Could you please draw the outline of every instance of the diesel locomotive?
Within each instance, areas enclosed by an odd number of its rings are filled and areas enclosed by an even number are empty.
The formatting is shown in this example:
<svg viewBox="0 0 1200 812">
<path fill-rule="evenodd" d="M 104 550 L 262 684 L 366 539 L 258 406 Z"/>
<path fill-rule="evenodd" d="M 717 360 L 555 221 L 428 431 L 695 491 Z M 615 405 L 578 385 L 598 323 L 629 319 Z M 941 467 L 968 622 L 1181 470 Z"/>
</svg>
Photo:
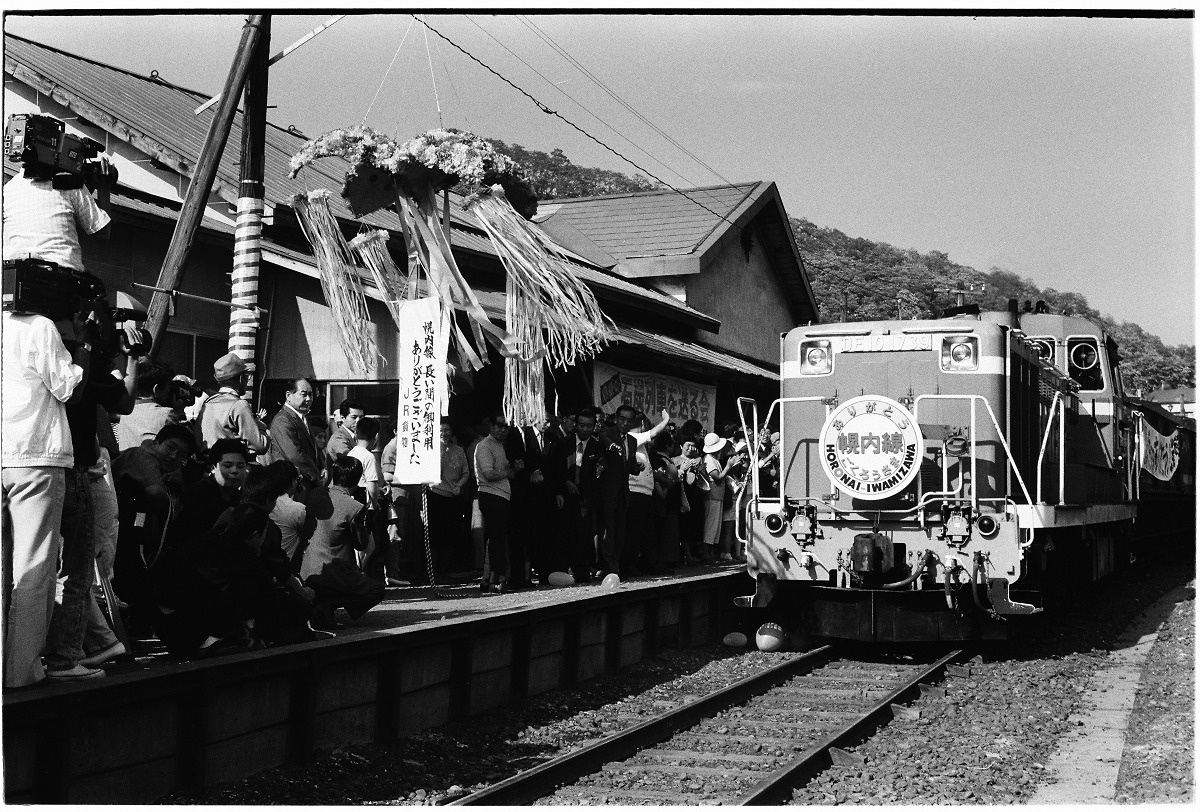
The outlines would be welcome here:
<svg viewBox="0 0 1200 812">
<path fill-rule="evenodd" d="M 883 643 L 1006 638 L 1015 616 L 1034 615 L 1143 556 L 1168 555 L 1180 538 L 1194 545 L 1195 424 L 1123 391 L 1118 346 L 1098 326 L 1082 318 L 1049 313 L 1043 305 L 1021 312 L 1014 299 L 1006 311 L 982 312 L 971 304 L 949 309 L 941 319 L 818 324 L 795 328 L 781 337 L 781 394 L 762 421 L 753 400 L 739 402 L 747 435 L 758 436 L 761 427 L 778 430 L 779 492 L 768 494 L 759 478 L 751 476 L 740 500 L 739 536 L 746 543 L 747 571 L 755 580 L 755 594 L 736 599 L 741 607 L 771 607 L 771 616 L 807 636 Z"/>
</svg>

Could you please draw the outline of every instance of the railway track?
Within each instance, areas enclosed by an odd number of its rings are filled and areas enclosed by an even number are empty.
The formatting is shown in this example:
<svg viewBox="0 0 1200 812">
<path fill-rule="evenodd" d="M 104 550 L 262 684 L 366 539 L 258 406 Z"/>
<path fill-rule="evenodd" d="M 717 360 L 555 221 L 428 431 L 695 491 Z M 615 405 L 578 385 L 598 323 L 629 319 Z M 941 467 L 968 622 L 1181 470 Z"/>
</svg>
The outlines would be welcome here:
<svg viewBox="0 0 1200 812">
<path fill-rule="evenodd" d="M 522 805 L 542 801 L 555 804 L 770 804 L 785 801 L 793 790 L 846 754 L 838 748 L 863 740 L 897 712 L 897 706 L 918 697 L 922 685 L 940 680 L 947 666 L 965 657 L 962 649 L 920 663 L 894 657 L 866 661 L 844 657 L 829 644 L 580 749 L 551 760 L 456 801 L 452 805 Z"/>
</svg>

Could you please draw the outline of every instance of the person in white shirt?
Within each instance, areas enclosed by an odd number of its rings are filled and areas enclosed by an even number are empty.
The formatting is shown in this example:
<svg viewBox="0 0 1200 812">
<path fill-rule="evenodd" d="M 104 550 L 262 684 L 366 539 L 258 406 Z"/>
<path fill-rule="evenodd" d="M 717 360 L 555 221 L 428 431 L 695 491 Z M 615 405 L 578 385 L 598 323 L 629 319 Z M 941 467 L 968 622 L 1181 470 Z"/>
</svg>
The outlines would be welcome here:
<svg viewBox="0 0 1200 812">
<path fill-rule="evenodd" d="M 370 509 L 380 505 L 382 493 L 382 481 L 378 463 L 371 449 L 377 439 L 379 431 L 379 421 L 370 417 L 364 417 L 358 423 L 355 430 L 356 444 L 347 453 L 359 460 L 363 468 L 363 474 L 358 486 L 365 498 L 365 503 Z"/>
<path fill-rule="evenodd" d="M 99 332 L 83 333 L 83 322 L 63 323 L 59 331 L 47 316 L 3 313 L 3 459 L 3 551 L 8 570 L 5 574 L 4 675 L 6 688 L 33 684 L 47 677 L 58 681 L 104 677 L 104 670 L 76 663 L 44 669 L 39 657 L 46 643 L 55 602 L 55 587 L 62 546 L 61 525 L 69 471 L 75 464 L 74 449 L 63 403 L 83 394 L 92 346 L 99 341 Z M 30 258 L 75 271 L 85 271 L 79 233 L 95 240 L 107 240 L 110 234 L 109 197 L 116 175 L 105 156 L 89 163 L 77 188 L 57 188 L 50 169 L 24 156 L 24 171 L 6 183 L 3 190 L 3 256 L 6 264 Z M 73 358 L 62 341 L 77 341 Z M 90 489 L 78 502 L 90 505 Z M 80 594 L 72 581 L 72 597 Z"/>
<path fill-rule="evenodd" d="M 369 576 L 381 582 L 385 580 L 386 560 L 390 545 L 386 533 L 386 523 L 380 523 L 386 516 L 383 482 L 378 462 L 372 450 L 378 437 L 380 426 L 378 419 L 370 417 L 363 417 L 357 421 L 355 429 L 356 445 L 348 451 L 348 455 L 358 460 L 362 465 L 363 473 L 358 484 L 357 498 L 361 497 L 368 509 L 368 526 L 371 532 L 371 543 L 361 556 L 362 570 Z"/>
<path fill-rule="evenodd" d="M 67 351 L 62 338 L 75 339 L 74 325 L 63 325 L 59 328 L 45 316 L 3 313 L 3 383 L 0 475 L 3 485 L 3 514 L 0 518 L 6 567 L 4 590 L 4 688 L 15 688 L 34 684 L 46 677 L 40 658 L 46 641 L 55 600 L 55 589 L 62 539 L 59 531 L 65 495 L 67 470 L 74 465 L 73 447 L 64 405 L 81 386 L 86 369 Z M 76 359 L 85 363 L 89 352 L 81 347 Z"/>
<path fill-rule="evenodd" d="M 633 408 L 623 404 L 618 411 L 618 419 L 623 420 L 628 436 L 632 438 L 636 446 L 635 457 L 639 471 L 628 475 L 629 492 L 624 546 L 621 552 L 621 570 L 624 577 L 642 574 L 652 575 L 659 574 L 664 567 L 654 554 L 653 525 L 651 513 L 654 477 L 649 455 L 648 443 L 663 430 L 670 421 L 670 414 L 664 409 L 659 423 L 651 428 L 647 416 L 640 412 L 629 415 Z"/>
</svg>

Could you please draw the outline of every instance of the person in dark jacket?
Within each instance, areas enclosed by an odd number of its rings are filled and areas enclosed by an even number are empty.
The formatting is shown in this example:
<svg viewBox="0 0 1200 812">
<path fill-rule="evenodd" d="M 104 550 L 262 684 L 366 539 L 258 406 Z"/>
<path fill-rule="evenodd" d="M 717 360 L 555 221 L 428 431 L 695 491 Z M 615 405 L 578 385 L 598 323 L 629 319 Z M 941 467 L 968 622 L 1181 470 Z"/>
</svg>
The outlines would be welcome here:
<svg viewBox="0 0 1200 812">
<path fill-rule="evenodd" d="M 512 493 L 510 511 L 509 550 L 512 573 L 509 588 L 519 588 L 530 585 L 525 565 L 527 557 L 532 566 L 532 571 L 544 586 L 551 571 L 565 569 L 565 552 L 556 536 L 558 513 L 563 503 L 563 459 L 554 437 L 546 432 L 547 422 L 543 420 L 533 425 L 509 431 L 505 444 L 505 450 L 511 462 L 524 461 L 524 467 L 512 480 Z"/>
<path fill-rule="evenodd" d="M 292 572 L 288 558 L 281 549 L 279 530 L 270 519 L 270 511 L 289 484 L 274 470 L 258 467 L 247 476 L 240 503 L 224 511 L 212 528 L 173 547 L 156 572 L 156 595 L 159 603 L 158 634 L 171 651 L 202 657 L 318 639 L 323 634 L 313 631 L 309 620 L 314 617 L 314 592 L 303 586 Z"/>
<path fill-rule="evenodd" d="M 241 495 L 240 489 L 249 472 L 250 450 L 246 443 L 239 439 L 223 438 L 216 441 L 207 452 L 206 459 L 213 468 L 210 475 L 185 489 L 181 502 L 181 509 L 172 524 L 171 535 L 180 539 L 200 534 L 211 529 L 224 511 L 238 503 Z"/>
<path fill-rule="evenodd" d="M 383 582 L 364 573 L 359 564 L 359 557 L 368 547 L 371 537 L 368 521 L 368 508 L 351 495 L 351 490 L 357 486 L 362 476 L 362 464 L 356 457 L 344 454 L 329 463 L 332 481 L 328 488 L 320 485 L 310 493 L 308 505 L 317 518 L 315 529 L 304 551 L 299 573 L 306 587 L 314 590 L 315 626 L 320 629 L 340 628 L 341 624 L 335 619 L 334 611 L 341 606 L 355 621 L 383 599 L 385 586 Z"/>
<path fill-rule="evenodd" d="M 560 449 L 563 456 L 560 466 L 564 473 L 564 502 L 560 514 L 562 531 L 561 535 L 567 546 L 567 562 L 577 583 L 590 582 L 595 564 L 595 540 L 600 502 L 600 493 L 596 470 L 603 451 L 600 441 L 593 436 L 596 428 L 595 415 L 588 409 L 573 417 L 574 432 L 564 440 Z"/>
</svg>

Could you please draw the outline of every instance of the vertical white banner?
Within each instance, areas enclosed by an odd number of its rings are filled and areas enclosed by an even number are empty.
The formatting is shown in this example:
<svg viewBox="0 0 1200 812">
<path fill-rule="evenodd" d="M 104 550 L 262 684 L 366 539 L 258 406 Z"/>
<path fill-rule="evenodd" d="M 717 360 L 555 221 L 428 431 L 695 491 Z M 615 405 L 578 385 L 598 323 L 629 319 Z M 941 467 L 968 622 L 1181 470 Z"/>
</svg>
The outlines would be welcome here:
<svg viewBox="0 0 1200 812">
<path fill-rule="evenodd" d="M 1160 434 L 1144 420 L 1141 423 L 1141 440 L 1140 445 L 1141 467 L 1157 479 L 1168 482 L 1174 475 L 1179 465 L 1181 454 L 1179 431 L 1174 431 L 1169 435 Z"/>
<path fill-rule="evenodd" d="M 399 331 L 399 403 L 397 425 L 397 457 L 393 482 L 397 484 L 436 484 L 440 479 L 440 417 L 445 414 L 448 405 L 446 369 L 448 342 L 448 330 L 437 298 L 432 297 L 405 302 L 400 306 Z"/>
</svg>

